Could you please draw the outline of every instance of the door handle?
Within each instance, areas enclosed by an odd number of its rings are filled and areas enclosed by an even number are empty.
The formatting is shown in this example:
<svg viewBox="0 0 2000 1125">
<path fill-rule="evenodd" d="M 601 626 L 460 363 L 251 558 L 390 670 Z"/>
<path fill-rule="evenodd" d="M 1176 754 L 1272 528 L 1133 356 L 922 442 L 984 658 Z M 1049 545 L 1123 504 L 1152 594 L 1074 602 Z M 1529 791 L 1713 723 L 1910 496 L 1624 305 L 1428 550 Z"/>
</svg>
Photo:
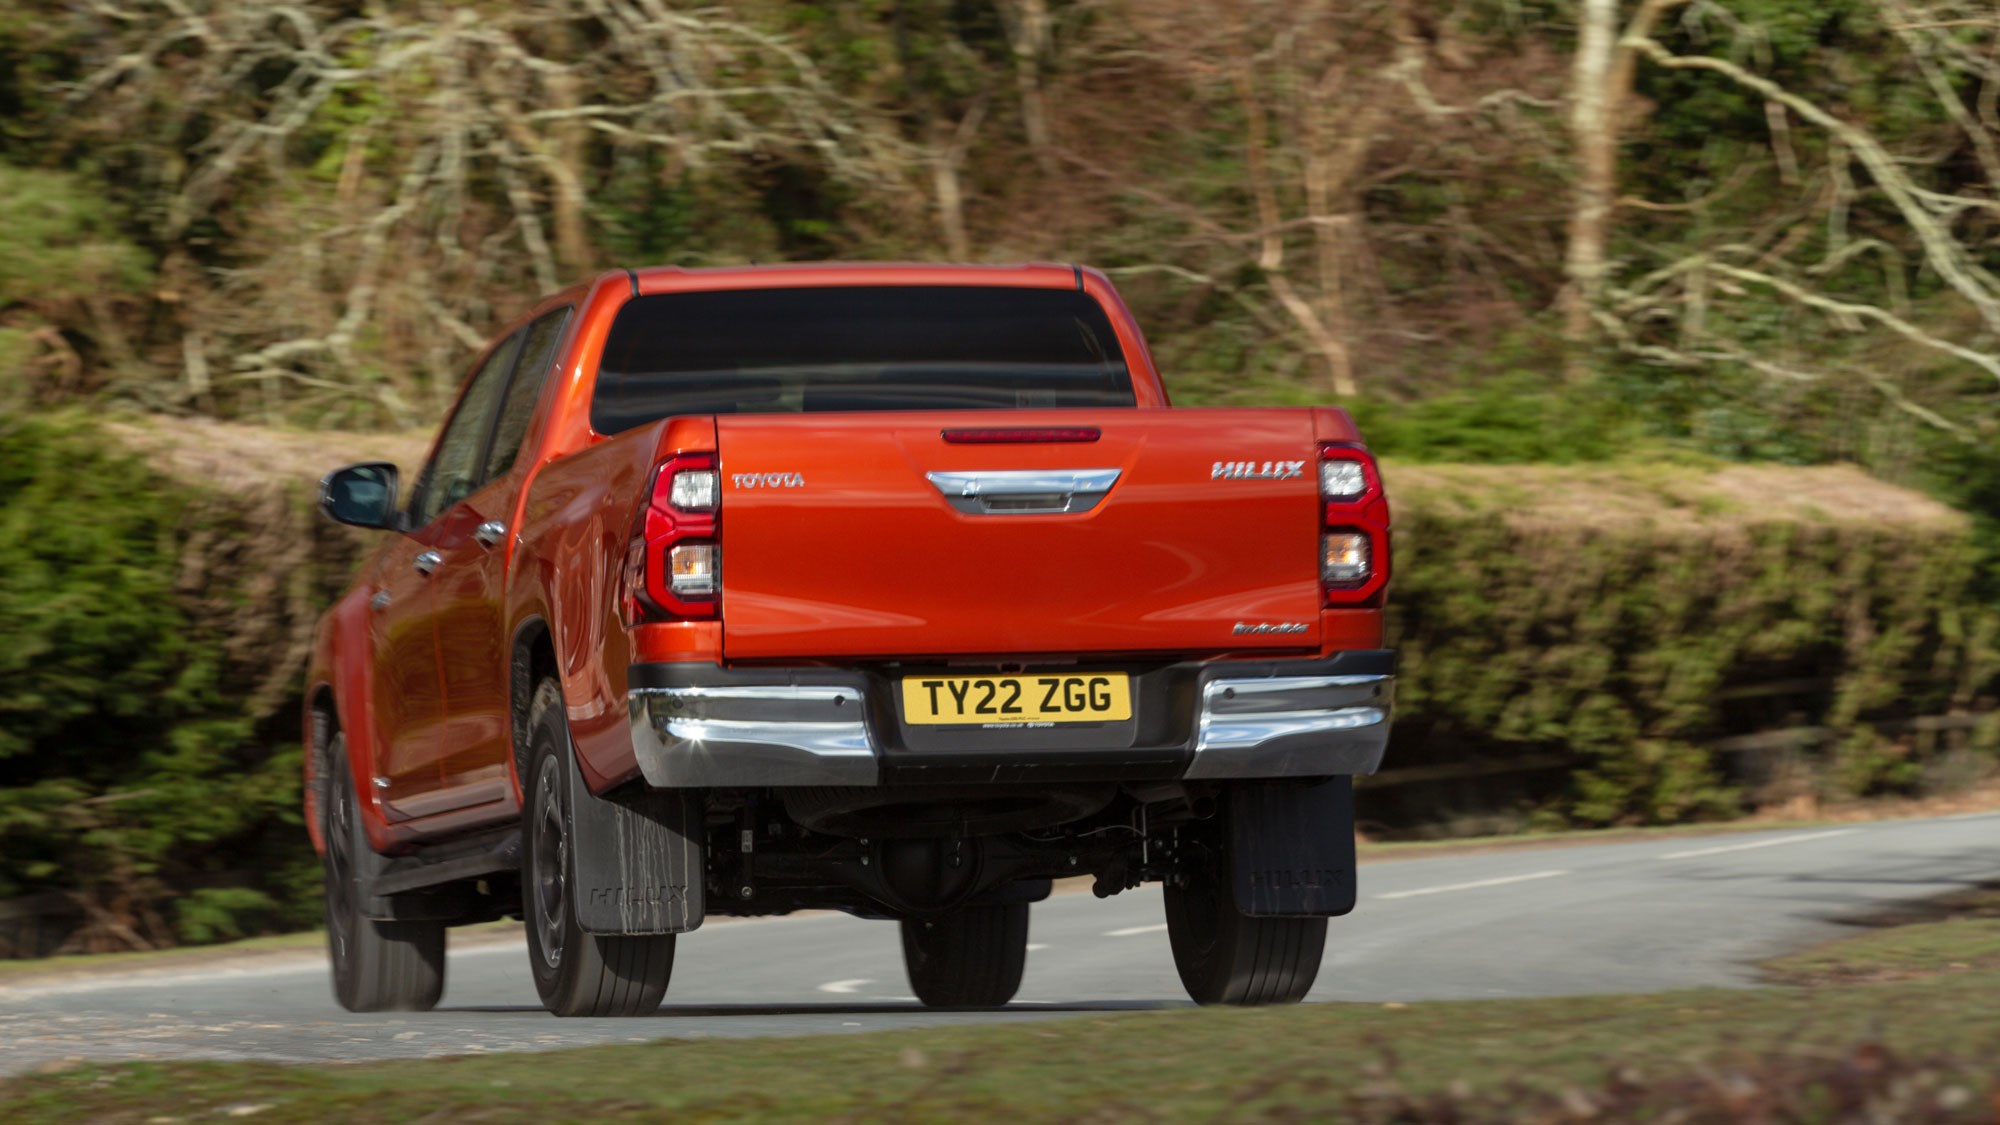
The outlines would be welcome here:
<svg viewBox="0 0 2000 1125">
<path fill-rule="evenodd" d="M 490 520 L 479 525 L 474 532 L 474 537 L 483 547 L 492 548 L 499 544 L 505 537 L 508 528 L 502 521 Z"/>
<path fill-rule="evenodd" d="M 1120 469 L 1090 469 L 1082 470 L 1002 470 L 959 472 L 930 472 L 925 475 L 953 508 L 970 515 L 1058 514 L 1087 512 L 1100 503 L 1123 474 Z"/>
<path fill-rule="evenodd" d="M 414 558 L 415 569 L 424 576 L 429 576 L 442 564 L 443 558 L 441 554 L 435 551 L 425 551 Z"/>
</svg>

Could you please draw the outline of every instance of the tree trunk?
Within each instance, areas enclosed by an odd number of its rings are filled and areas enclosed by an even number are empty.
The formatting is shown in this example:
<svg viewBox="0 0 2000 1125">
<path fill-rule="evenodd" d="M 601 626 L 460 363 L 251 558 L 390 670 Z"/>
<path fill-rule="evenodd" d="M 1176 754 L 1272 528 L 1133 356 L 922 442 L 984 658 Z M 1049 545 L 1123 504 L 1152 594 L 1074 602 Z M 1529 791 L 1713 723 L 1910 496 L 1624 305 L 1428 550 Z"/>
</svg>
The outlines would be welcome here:
<svg viewBox="0 0 2000 1125">
<path fill-rule="evenodd" d="M 1579 11 L 1579 38 L 1572 79 L 1570 125 L 1579 167 L 1569 227 L 1564 295 L 1565 335 L 1573 349 L 1587 343 L 1591 333 L 1591 315 L 1602 297 L 1612 205 L 1616 191 L 1619 137 L 1619 100 L 1612 83 L 1617 48 L 1618 0 L 1581 0 Z"/>
<path fill-rule="evenodd" d="M 1012 0 L 1001 8 L 1007 17 L 1010 44 L 1015 60 L 1015 74 L 1025 134 L 1034 158 L 1044 171 L 1050 170 L 1049 141 L 1045 103 L 1040 81 L 1040 63 L 1048 47 L 1049 15 L 1046 0 Z"/>
</svg>

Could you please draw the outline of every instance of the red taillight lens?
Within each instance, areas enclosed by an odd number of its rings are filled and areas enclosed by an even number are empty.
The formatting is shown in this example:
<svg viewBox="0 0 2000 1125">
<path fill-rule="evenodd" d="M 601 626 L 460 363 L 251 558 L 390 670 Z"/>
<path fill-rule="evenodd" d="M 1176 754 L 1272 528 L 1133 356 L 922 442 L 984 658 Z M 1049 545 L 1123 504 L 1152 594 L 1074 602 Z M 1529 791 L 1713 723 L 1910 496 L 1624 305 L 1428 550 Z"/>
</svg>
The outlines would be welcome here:
<svg viewBox="0 0 2000 1125">
<path fill-rule="evenodd" d="M 1320 447 L 1319 477 L 1323 515 L 1319 566 L 1326 606 L 1355 606 L 1367 604 L 1378 597 L 1388 581 L 1390 570 L 1389 537 L 1390 513 L 1376 461 L 1363 445 L 1333 442 Z"/>
<path fill-rule="evenodd" d="M 626 562 L 627 617 L 631 621 L 714 618 L 719 614 L 721 586 L 719 483 L 714 454 L 678 454 L 655 469 L 647 507 L 631 539 Z"/>
</svg>

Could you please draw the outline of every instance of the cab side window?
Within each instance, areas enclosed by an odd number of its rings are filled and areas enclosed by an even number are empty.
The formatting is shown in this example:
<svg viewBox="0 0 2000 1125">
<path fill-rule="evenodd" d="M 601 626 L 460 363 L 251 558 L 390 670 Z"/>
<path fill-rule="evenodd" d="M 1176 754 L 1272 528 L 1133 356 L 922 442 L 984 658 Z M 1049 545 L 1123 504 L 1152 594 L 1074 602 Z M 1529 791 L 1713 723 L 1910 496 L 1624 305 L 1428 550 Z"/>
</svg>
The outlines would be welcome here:
<svg viewBox="0 0 2000 1125">
<path fill-rule="evenodd" d="M 412 528 L 427 525 L 448 508 L 469 496 L 481 482 L 481 459 L 508 376 L 521 347 L 522 333 L 518 333 L 493 350 L 473 375 L 454 414 L 447 423 L 429 465 L 425 468 L 409 521 Z"/>
<path fill-rule="evenodd" d="M 506 473 L 512 468 L 531 422 L 558 345 L 561 341 L 571 309 L 564 307 L 545 314 L 527 328 L 520 361 L 503 399 L 495 426 L 492 446 L 484 467 L 483 480 L 492 480 Z"/>
</svg>

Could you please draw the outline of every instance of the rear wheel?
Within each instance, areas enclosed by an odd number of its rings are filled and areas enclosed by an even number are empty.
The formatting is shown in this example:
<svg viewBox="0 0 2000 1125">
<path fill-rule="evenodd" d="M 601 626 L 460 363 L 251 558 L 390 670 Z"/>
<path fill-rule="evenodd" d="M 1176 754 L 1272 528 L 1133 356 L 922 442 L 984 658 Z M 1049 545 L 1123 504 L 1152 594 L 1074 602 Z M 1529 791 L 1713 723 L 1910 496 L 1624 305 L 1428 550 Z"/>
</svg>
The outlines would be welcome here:
<svg viewBox="0 0 2000 1125">
<path fill-rule="evenodd" d="M 1329 923 L 1324 917 L 1255 917 L 1242 914 L 1235 905 L 1226 867 L 1211 853 L 1212 862 L 1200 865 L 1164 889 L 1165 913 L 1174 961 L 1188 995 L 1199 1004 L 1260 1005 L 1294 1003 L 1303 999 L 1317 977 Z"/>
<path fill-rule="evenodd" d="M 572 820 L 566 779 L 571 751 L 560 691 L 554 681 L 543 681 L 536 690 L 530 714 L 531 754 L 522 864 L 522 889 L 530 958 L 538 994 L 547 1009 L 558 1016 L 637 1016 L 657 1011 L 670 981 L 675 948 L 675 935 L 595 935 L 579 928 L 573 903 Z"/>
<path fill-rule="evenodd" d="M 424 1011 L 433 1008 L 441 997 L 444 979 L 445 924 L 433 921 L 382 921 L 362 915 L 363 882 L 375 860 L 358 816 L 358 804 L 352 774 L 347 762 L 344 735 L 335 734 L 328 751 L 323 824 L 327 935 L 335 998 L 342 1007 L 351 1012 Z"/>
<path fill-rule="evenodd" d="M 996 1007 L 1006 1004 L 1018 991 L 1024 972 L 1030 906 L 1022 904 L 985 904 L 963 907 L 933 918 L 904 920 L 900 923 L 907 974 L 918 999 L 930 1007 Z"/>
</svg>

